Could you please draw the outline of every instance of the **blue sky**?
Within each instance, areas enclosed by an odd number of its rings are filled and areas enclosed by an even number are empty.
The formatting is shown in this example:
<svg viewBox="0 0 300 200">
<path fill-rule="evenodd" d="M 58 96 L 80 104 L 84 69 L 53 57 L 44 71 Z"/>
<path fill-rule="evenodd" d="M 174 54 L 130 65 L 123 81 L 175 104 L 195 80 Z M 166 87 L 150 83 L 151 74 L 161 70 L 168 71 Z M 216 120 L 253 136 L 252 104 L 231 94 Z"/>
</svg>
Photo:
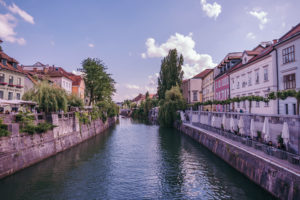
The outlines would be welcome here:
<svg viewBox="0 0 300 200">
<path fill-rule="evenodd" d="M 25 65 L 32 64 L 38 61 L 47 64 L 60 66 L 69 71 L 75 70 L 81 65 L 81 61 L 88 57 L 94 57 L 102 59 L 108 67 L 109 72 L 117 82 L 117 93 L 113 99 L 120 100 L 133 97 L 139 93 L 144 93 L 149 89 L 151 93 L 155 92 L 157 74 L 160 68 L 160 61 L 170 48 L 176 47 L 185 59 L 184 71 L 187 78 L 199 72 L 205 68 L 212 67 L 220 61 L 227 53 L 251 49 L 263 41 L 268 41 L 278 38 L 292 27 L 300 22 L 300 0 L 253 0 L 249 1 L 241 0 L 107 0 L 53 0 L 49 1 L 35 0 L 18 1 L 0 0 L 0 38 L 4 41 L 2 45 L 5 52 Z"/>
</svg>

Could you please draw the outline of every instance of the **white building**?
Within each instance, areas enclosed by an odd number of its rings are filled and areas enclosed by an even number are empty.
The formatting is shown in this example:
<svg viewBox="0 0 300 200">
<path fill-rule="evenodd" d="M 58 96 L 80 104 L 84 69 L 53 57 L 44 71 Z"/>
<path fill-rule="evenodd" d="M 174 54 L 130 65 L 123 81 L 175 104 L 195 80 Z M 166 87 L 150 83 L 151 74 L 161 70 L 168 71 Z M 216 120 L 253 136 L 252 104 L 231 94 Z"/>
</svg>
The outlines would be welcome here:
<svg viewBox="0 0 300 200">
<path fill-rule="evenodd" d="M 230 79 L 230 97 L 232 98 L 236 97 L 251 96 L 257 96 L 268 97 L 268 94 L 273 91 L 277 91 L 277 81 L 276 58 L 276 53 L 273 47 L 272 41 L 268 43 L 263 43 L 251 51 L 244 51 L 242 57 L 242 62 L 231 69 L 229 73 Z M 251 108 L 251 113 L 262 114 L 277 114 L 278 110 L 277 101 L 272 99 L 269 103 L 261 102 L 257 102 L 253 101 Z M 243 112 L 250 113 L 250 104 L 247 100 L 239 103 L 235 103 L 234 110 L 238 112 L 242 110 Z"/>
<path fill-rule="evenodd" d="M 293 89 L 299 91 L 300 89 L 300 23 L 294 27 L 288 32 L 280 38 L 278 42 L 275 46 L 277 54 L 278 74 L 279 90 L 286 90 Z M 279 100 L 279 114 L 292 115 L 296 115 L 297 103 L 295 98 L 290 97 L 285 100 Z"/>
</svg>

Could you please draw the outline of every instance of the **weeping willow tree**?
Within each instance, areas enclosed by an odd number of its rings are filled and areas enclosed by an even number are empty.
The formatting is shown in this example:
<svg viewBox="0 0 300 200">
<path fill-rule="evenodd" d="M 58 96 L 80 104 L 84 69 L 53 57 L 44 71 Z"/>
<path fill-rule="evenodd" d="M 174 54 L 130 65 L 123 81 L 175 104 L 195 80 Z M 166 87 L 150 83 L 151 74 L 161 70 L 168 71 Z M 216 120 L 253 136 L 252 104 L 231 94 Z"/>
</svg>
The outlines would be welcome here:
<svg viewBox="0 0 300 200">
<path fill-rule="evenodd" d="M 49 84 L 45 82 L 41 82 L 36 85 L 36 86 L 25 93 L 21 99 L 29 101 L 28 100 L 37 102 L 40 109 L 45 112 L 47 113 L 60 111 L 61 110 L 66 111 L 68 103 L 67 96 L 66 92 L 62 89 L 58 87 L 49 85 Z"/>
</svg>

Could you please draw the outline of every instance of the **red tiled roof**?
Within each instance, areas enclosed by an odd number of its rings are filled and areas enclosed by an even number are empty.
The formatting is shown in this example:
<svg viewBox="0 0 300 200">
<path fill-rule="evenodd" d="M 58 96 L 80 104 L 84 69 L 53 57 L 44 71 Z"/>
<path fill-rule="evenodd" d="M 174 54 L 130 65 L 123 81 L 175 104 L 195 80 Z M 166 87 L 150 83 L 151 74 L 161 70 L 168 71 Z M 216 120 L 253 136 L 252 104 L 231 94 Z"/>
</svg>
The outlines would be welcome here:
<svg viewBox="0 0 300 200">
<path fill-rule="evenodd" d="M 297 26 L 292 27 L 292 29 L 282 36 L 279 40 L 279 42 L 280 42 L 289 38 L 297 33 L 299 33 L 300 31 L 300 23 L 296 25 Z"/>
<path fill-rule="evenodd" d="M 200 73 L 193 77 L 194 78 L 203 78 L 207 75 L 212 71 L 214 70 L 212 69 L 206 69 L 204 70 Z"/>
<path fill-rule="evenodd" d="M 264 50 L 258 55 L 250 59 L 246 64 L 242 64 L 242 63 L 241 61 L 238 65 L 234 66 L 230 71 L 229 69 L 229 73 L 235 71 L 235 70 L 243 67 L 246 66 L 251 63 L 267 55 L 273 51 L 274 47 L 273 45 L 270 46 L 265 48 L 267 49 Z"/>
<path fill-rule="evenodd" d="M 1 63 L 0 61 L 0 66 L 3 70 L 4 69 L 20 73 L 21 73 L 25 74 L 24 73 L 23 69 L 19 66 L 17 64 L 17 66 L 15 69 L 11 64 L 11 63 L 15 63 L 18 64 L 18 61 L 17 61 L 13 58 L 10 57 L 2 51 L 0 51 L 0 58 L 6 59 L 7 61 L 6 65 L 3 65 L 2 61 Z"/>
<path fill-rule="evenodd" d="M 72 74 L 69 73 L 69 77 L 70 77 L 72 81 L 72 85 L 75 86 L 79 86 L 82 80 L 83 80 L 81 76 Z"/>
<path fill-rule="evenodd" d="M 245 53 L 246 51 L 247 55 L 254 55 L 254 56 L 259 54 L 261 52 L 256 51 L 252 51 L 246 50 Z"/>
</svg>

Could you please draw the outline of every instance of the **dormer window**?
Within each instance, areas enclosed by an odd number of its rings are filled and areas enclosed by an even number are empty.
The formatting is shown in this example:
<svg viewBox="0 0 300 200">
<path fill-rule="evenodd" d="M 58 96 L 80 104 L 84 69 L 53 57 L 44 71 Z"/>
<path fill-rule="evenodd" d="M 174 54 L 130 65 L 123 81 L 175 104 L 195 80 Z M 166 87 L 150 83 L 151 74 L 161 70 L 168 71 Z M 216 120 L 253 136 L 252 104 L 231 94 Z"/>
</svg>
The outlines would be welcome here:
<svg viewBox="0 0 300 200">
<path fill-rule="evenodd" d="M 247 63 L 247 57 L 244 58 L 244 63 Z"/>
<path fill-rule="evenodd" d="M 17 64 L 16 63 L 12 63 L 13 67 L 16 68 L 17 68 Z"/>
<path fill-rule="evenodd" d="M 7 60 L 6 59 L 2 59 L 2 64 L 6 66 L 7 64 Z"/>
</svg>

